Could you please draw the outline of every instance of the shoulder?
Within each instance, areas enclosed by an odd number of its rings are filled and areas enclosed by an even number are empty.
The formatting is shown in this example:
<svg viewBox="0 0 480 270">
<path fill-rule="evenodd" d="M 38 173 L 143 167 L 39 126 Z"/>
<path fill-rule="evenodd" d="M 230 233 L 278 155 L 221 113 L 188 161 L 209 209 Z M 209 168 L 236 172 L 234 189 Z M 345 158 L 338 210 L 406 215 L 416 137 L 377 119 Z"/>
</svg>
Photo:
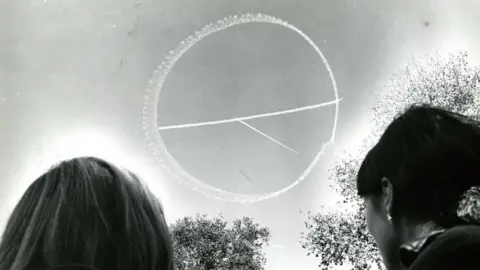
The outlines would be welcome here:
<svg viewBox="0 0 480 270">
<path fill-rule="evenodd" d="M 480 262 L 478 258 L 480 250 L 480 226 L 475 226 L 469 225 L 467 226 L 460 226 L 447 230 L 436 238 L 431 244 L 422 251 L 409 269 L 414 270 L 422 269 L 423 270 L 433 269 L 437 270 L 458 269 L 480 269 Z"/>
</svg>

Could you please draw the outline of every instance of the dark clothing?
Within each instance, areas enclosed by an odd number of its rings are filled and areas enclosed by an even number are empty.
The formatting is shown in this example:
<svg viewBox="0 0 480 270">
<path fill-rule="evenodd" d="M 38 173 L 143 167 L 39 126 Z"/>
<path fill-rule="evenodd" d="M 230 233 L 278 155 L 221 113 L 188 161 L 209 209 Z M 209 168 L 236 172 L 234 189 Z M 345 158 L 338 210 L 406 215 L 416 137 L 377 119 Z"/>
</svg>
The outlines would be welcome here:
<svg viewBox="0 0 480 270">
<path fill-rule="evenodd" d="M 446 230 L 444 229 L 437 229 L 432 231 L 428 234 L 402 245 L 400 248 L 400 257 L 402 262 L 405 267 L 410 267 L 414 262 L 417 258 L 420 253 L 441 234 Z"/>
<path fill-rule="evenodd" d="M 402 246 L 400 250 L 402 262 L 410 270 L 480 270 L 480 226 L 470 225 L 465 225 L 446 230 L 440 230 L 434 231 L 427 236 Z"/>
</svg>

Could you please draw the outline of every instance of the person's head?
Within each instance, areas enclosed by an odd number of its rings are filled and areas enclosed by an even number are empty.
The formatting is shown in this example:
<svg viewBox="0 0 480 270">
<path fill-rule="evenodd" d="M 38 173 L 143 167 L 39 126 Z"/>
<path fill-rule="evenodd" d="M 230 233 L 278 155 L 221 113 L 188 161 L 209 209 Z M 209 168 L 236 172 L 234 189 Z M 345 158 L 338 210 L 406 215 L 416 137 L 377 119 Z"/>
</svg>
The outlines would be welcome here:
<svg viewBox="0 0 480 270">
<path fill-rule="evenodd" d="M 121 169 L 101 159 L 90 157 L 83 157 L 61 162 L 34 181 L 28 188 L 15 208 L 9 219 L 0 244 L 0 269 L 11 270 L 42 270 L 63 265 L 78 264 L 100 270 L 173 270 L 173 253 L 170 233 L 164 217 L 162 206 L 152 193 L 139 180 L 133 173 Z"/>
<path fill-rule="evenodd" d="M 438 108 L 425 105 L 416 105 L 409 108 L 390 123 L 378 142 L 367 154 L 360 167 L 357 178 L 357 192 L 366 201 L 366 218 L 369 231 L 374 238 L 381 252 L 387 267 L 395 269 L 399 260 L 398 246 L 418 234 L 418 229 L 427 224 L 448 228 L 465 223 L 456 214 L 459 199 L 466 190 L 480 184 L 480 124 L 470 118 Z"/>
</svg>

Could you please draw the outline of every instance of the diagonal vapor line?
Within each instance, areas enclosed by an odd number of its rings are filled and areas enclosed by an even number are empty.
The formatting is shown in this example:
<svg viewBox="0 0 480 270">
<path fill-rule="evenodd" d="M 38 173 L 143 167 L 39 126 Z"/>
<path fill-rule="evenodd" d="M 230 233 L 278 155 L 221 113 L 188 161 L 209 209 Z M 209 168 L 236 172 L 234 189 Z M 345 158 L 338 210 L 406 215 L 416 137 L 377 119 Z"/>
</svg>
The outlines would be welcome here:
<svg viewBox="0 0 480 270">
<path fill-rule="evenodd" d="M 287 146 L 276 140 L 268 135 L 264 133 L 252 126 L 241 120 L 237 121 L 243 124 L 253 130 L 269 139 L 279 145 L 283 147 L 296 154 L 300 154 L 298 152 Z"/>
<path fill-rule="evenodd" d="M 165 130 L 185 128 L 213 125 L 229 123 L 254 119 L 269 117 L 273 116 L 282 115 L 303 111 L 310 110 L 335 104 L 339 103 L 343 98 L 323 103 L 301 107 L 293 109 L 286 110 L 268 113 L 254 115 L 242 117 L 228 119 L 212 121 L 186 124 L 174 125 L 158 127 L 158 130 Z"/>
<path fill-rule="evenodd" d="M 239 170 L 239 171 L 249 182 L 253 182 L 251 178 L 246 175 L 242 170 Z"/>
</svg>

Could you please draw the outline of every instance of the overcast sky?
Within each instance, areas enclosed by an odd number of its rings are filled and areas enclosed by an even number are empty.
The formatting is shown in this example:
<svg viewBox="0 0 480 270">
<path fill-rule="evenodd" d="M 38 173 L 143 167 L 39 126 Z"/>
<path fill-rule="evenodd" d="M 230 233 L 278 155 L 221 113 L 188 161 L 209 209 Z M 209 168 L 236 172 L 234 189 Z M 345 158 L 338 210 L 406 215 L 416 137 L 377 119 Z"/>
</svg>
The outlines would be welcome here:
<svg viewBox="0 0 480 270">
<path fill-rule="evenodd" d="M 367 109 L 373 93 L 380 91 L 392 73 L 400 69 L 414 56 L 430 52 L 436 47 L 444 51 L 469 50 L 473 61 L 479 59 L 480 36 L 475 12 L 480 6 L 475 0 L 443 1 L 349 1 L 327 0 L 320 1 L 256 0 L 240 1 L 198 0 L 153 1 L 113 0 L 62 1 L 54 0 L 7 0 L 0 2 L 0 142 L 1 199 L 0 216 L 3 223 L 24 189 L 50 160 L 72 154 L 94 154 L 122 163 L 139 172 L 163 201 L 169 220 L 200 212 L 214 215 L 222 211 L 228 220 L 246 215 L 271 228 L 273 246 L 267 250 L 268 257 L 267 270 L 314 269 L 319 262 L 307 256 L 298 243 L 299 234 L 303 229 L 303 218 L 297 209 L 315 210 L 322 204 L 332 202 L 334 195 L 328 187 L 327 170 L 342 149 L 351 147 L 364 129 Z M 299 28 L 317 44 L 327 58 L 334 73 L 341 98 L 336 139 L 303 183 L 275 198 L 254 204 L 237 204 L 220 201 L 193 191 L 162 170 L 149 149 L 142 127 L 142 107 L 147 82 L 166 54 L 188 36 L 205 25 L 229 15 L 243 14 L 248 12 L 268 14 L 285 20 Z M 234 27 L 205 38 L 185 54 L 176 64 L 166 79 L 158 106 L 158 126 L 219 120 L 297 108 L 334 100 L 333 88 L 325 67 L 311 46 L 295 32 L 276 25 L 249 24 Z M 332 134 L 334 105 L 312 110 L 247 121 L 250 125 L 284 145 L 279 144 L 239 122 L 219 125 L 162 131 L 161 135 L 169 152 L 187 172 L 210 186 L 232 192 L 248 194 L 272 192 L 289 185 L 299 177 Z"/>
</svg>

